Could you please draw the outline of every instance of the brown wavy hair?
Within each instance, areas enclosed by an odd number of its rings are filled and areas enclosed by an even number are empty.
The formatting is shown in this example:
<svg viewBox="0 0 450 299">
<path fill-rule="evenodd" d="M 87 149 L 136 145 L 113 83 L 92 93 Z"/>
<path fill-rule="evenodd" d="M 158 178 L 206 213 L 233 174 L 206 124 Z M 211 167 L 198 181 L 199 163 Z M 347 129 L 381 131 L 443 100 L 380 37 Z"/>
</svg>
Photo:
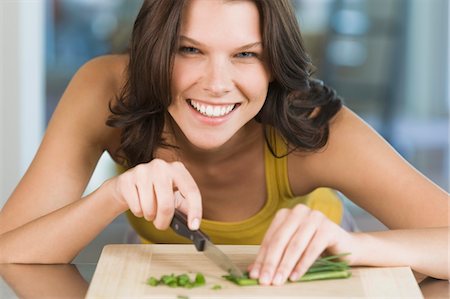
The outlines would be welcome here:
<svg viewBox="0 0 450 299">
<path fill-rule="evenodd" d="M 170 90 L 174 56 L 178 48 L 178 37 L 183 10 L 188 0 L 167 1 L 163 0 L 144 0 L 134 24 L 129 52 L 126 83 L 114 104 L 110 103 L 111 115 L 107 121 L 107 125 L 122 129 L 120 150 L 124 155 L 125 164 L 129 167 L 152 160 L 156 149 L 161 146 L 167 146 L 162 137 L 164 123 L 171 100 Z M 313 151 L 319 150 L 327 143 L 329 132 L 329 120 L 342 108 L 342 100 L 336 95 L 335 91 L 318 80 L 312 79 L 313 66 L 304 48 L 297 20 L 292 6 L 289 0 L 254 0 L 259 12 L 266 63 L 272 75 L 272 80 L 269 84 L 268 93 L 263 107 L 255 117 L 256 121 L 276 128 L 290 146 L 290 150 Z M 267 129 L 265 138 L 273 154 L 278 157 L 269 141 Z M 311 116 L 317 107 L 318 114 Z"/>
</svg>

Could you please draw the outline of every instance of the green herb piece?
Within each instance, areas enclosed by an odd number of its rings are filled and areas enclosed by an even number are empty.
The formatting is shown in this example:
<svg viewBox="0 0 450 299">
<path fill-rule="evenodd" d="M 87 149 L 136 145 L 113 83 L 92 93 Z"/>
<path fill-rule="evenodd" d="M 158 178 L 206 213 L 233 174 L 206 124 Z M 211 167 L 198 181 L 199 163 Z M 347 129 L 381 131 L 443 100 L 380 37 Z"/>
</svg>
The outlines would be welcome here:
<svg viewBox="0 0 450 299">
<path fill-rule="evenodd" d="M 177 282 L 178 286 L 183 286 L 187 285 L 190 281 L 190 279 L 188 275 L 187 274 L 184 274 L 177 276 Z"/>
<path fill-rule="evenodd" d="M 159 280 L 154 277 L 150 277 L 147 281 L 147 285 L 148 284 L 152 286 L 157 286 L 159 284 Z"/>
<path fill-rule="evenodd" d="M 174 282 L 176 283 L 176 278 L 174 274 L 170 274 L 172 275 L 163 275 L 160 280 L 160 282 L 161 282 L 166 285 L 169 285 Z"/>
<path fill-rule="evenodd" d="M 206 282 L 204 275 L 200 273 L 197 273 L 195 279 L 195 285 L 198 286 L 204 285 Z"/>
<path fill-rule="evenodd" d="M 343 271 L 325 271 L 321 272 L 309 273 L 304 274 L 301 278 L 295 281 L 296 282 L 309 281 L 317 280 L 332 279 L 347 278 L 351 276 L 351 272 L 346 270 L 341 270 Z"/>
<path fill-rule="evenodd" d="M 165 285 L 172 288 L 181 287 L 190 289 L 191 288 L 200 286 L 205 285 L 206 281 L 202 273 L 197 273 L 195 279 L 193 280 L 190 279 L 189 275 L 185 274 L 177 275 L 173 274 L 169 275 L 162 275 L 159 280 L 155 277 L 151 277 L 147 280 L 147 284 L 151 286 Z"/>
<path fill-rule="evenodd" d="M 218 284 L 214 285 L 211 289 L 215 290 L 219 290 L 223 288 L 222 287 L 221 285 L 216 285 Z"/>
<path fill-rule="evenodd" d="M 317 259 L 304 275 L 300 279 L 290 282 L 299 282 L 316 280 L 331 279 L 347 278 L 351 276 L 350 268 L 346 261 L 339 261 L 339 257 L 340 258 L 349 254 L 347 253 L 343 254 L 335 255 Z M 242 277 L 238 277 L 231 275 L 227 275 L 221 276 L 226 279 L 236 284 L 242 286 L 257 285 L 259 280 L 250 278 L 247 271 Z"/>
<path fill-rule="evenodd" d="M 189 299 L 189 297 L 187 296 L 182 295 L 178 295 L 177 298 L 178 299 Z"/>
<path fill-rule="evenodd" d="M 258 280 L 249 278 L 249 276 L 248 272 L 247 272 L 242 275 L 244 276 L 239 277 L 231 275 L 232 274 L 228 275 L 221 276 L 228 280 L 236 284 L 243 286 L 253 285 L 257 285 L 258 284 Z"/>
<path fill-rule="evenodd" d="M 197 286 L 194 282 L 189 281 L 184 287 L 189 289 L 193 288 Z"/>
</svg>

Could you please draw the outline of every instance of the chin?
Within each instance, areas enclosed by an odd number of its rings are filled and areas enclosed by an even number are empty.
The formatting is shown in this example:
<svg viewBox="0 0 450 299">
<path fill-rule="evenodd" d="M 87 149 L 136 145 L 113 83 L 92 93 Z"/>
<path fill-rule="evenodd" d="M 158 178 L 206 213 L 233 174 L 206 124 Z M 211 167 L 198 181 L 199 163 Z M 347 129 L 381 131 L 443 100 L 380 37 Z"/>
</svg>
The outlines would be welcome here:
<svg viewBox="0 0 450 299">
<path fill-rule="evenodd" d="M 217 149 L 224 145 L 228 140 L 229 139 L 223 138 L 218 138 L 216 137 L 208 138 L 208 136 L 202 136 L 199 138 L 189 138 L 190 143 L 197 148 L 203 150 L 208 151 L 212 151 Z"/>
<path fill-rule="evenodd" d="M 213 151 L 218 149 L 227 143 L 233 136 L 236 132 L 237 126 L 202 126 L 189 125 L 181 126 L 175 121 L 175 128 L 181 138 L 181 144 L 186 143 L 191 146 L 201 151 Z M 180 121 L 181 124 L 189 122 L 187 121 Z"/>
</svg>

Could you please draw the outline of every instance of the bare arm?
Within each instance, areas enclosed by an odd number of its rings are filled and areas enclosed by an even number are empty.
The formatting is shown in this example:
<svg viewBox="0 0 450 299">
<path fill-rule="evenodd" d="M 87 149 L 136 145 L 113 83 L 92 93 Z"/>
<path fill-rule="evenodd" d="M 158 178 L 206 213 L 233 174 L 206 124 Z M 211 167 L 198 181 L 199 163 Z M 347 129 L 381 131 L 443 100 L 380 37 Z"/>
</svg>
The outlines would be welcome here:
<svg viewBox="0 0 450 299">
<path fill-rule="evenodd" d="M 86 294 L 89 284 L 81 275 L 78 270 L 74 265 L 28 265 L 6 264 L 0 264 L 0 276 L 14 291 L 18 298 L 24 298 L 22 299 L 33 298 L 84 298 Z"/>
<path fill-rule="evenodd" d="M 123 71 L 117 58 L 107 57 L 93 60 L 80 69 L 70 84 L 56 110 L 34 161 L 0 213 L 0 263 L 68 263 L 105 227 L 118 215 L 128 209 L 135 215 L 153 222 L 157 229 L 166 229 L 169 225 L 176 207 L 188 215 L 189 226 L 196 230 L 200 224 L 202 210 L 200 193 L 194 180 L 182 163 L 178 162 L 170 163 L 157 159 L 139 165 L 105 182 L 95 192 L 81 199 L 82 194 L 99 158 L 104 151 L 114 152 L 119 139 L 119 131 L 106 126 L 105 122 L 109 115 L 108 102 L 113 98 L 119 87 L 118 79 Z M 182 196 L 183 200 L 175 201 L 174 187 Z"/>
<path fill-rule="evenodd" d="M 114 203 L 110 196 L 101 191 L 105 188 L 101 188 L 88 196 L 81 199 L 5 233 L 0 236 L 0 263 L 68 263 L 93 239 L 116 217 L 125 210 L 123 205 L 119 205 L 119 203 Z"/>
<path fill-rule="evenodd" d="M 82 194 L 100 156 L 107 147 L 108 140 L 115 132 L 104 124 L 109 113 L 107 103 L 113 95 L 110 90 L 112 85 L 108 68 L 109 58 L 101 58 L 90 62 L 79 70 L 67 88 L 53 116 L 41 145 L 29 169 L 4 206 L 0 214 L 0 262 L 68 262 L 104 227 L 121 212 L 112 204 L 111 196 L 103 196 L 96 192 L 80 201 Z"/>
<path fill-rule="evenodd" d="M 445 227 L 441 228 L 432 228 L 414 229 L 392 230 L 379 232 L 361 233 L 354 234 L 359 246 L 355 246 L 352 254 L 355 256 L 354 265 L 378 266 L 409 266 L 417 272 L 426 274 L 435 278 L 444 279 L 449 279 L 450 266 L 449 261 L 448 241 L 450 238 L 450 232 L 448 228 Z"/>
<path fill-rule="evenodd" d="M 328 219 L 321 213 L 299 204 L 295 208 L 279 210 L 265 236 L 254 264 L 249 267 L 251 277 L 260 279 L 261 284 L 282 284 L 289 278 L 295 280 L 304 273 L 319 255 L 325 250 L 333 254 L 348 252 L 352 253 L 346 258 L 351 265 L 392 266 L 409 266 L 414 270 L 436 278 L 449 279 L 450 275 L 449 270 L 449 195 L 417 171 L 399 155 L 373 130 L 347 108 L 343 108 L 332 121 L 330 127 L 330 137 L 326 147 L 318 153 L 309 154 L 299 153 L 289 158 L 289 173 L 299 173 L 303 175 L 290 175 L 290 182 L 294 193 L 301 194 L 318 187 L 330 187 L 342 192 L 357 204 L 376 217 L 392 230 L 384 232 L 349 233 Z"/>
<path fill-rule="evenodd" d="M 314 159 L 317 166 L 330 171 L 314 174 L 321 183 L 341 191 L 350 199 L 380 220 L 391 229 L 435 227 L 448 226 L 449 205 L 450 201 L 447 193 L 415 169 L 405 160 L 371 128 L 352 112 L 345 107 L 339 114 L 332 125 L 328 148 Z"/>
<path fill-rule="evenodd" d="M 392 230 L 385 232 L 380 232 L 356 234 L 355 263 L 362 265 L 397 266 L 408 265 L 419 272 L 439 278 L 449 279 L 448 267 L 449 213 L 450 200 L 447 193 L 416 170 L 398 154 L 374 131 L 348 109 L 344 108 L 332 123 L 329 146 L 311 162 L 318 164 L 312 169 L 327 169 L 327 171 L 314 175 L 322 184 L 340 190 L 349 198 L 377 218 Z"/>
</svg>

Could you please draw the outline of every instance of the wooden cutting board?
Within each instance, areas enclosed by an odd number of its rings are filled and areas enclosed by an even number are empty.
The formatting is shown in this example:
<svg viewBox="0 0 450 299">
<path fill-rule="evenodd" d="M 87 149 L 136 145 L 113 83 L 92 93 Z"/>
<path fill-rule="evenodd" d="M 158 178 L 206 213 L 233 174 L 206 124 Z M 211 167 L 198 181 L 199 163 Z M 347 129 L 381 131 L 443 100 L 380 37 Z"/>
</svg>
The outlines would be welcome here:
<svg viewBox="0 0 450 299">
<path fill-rule="evenodd" d="M 104 247 L 88 291 L 86 298 L 179 298 L 184 295 L 190 299 L 199 298 L 281 298 L 330 297 L 343 298 L 356 297 L 423 298 L 419 288 L 409 267 L 385 268 L 352 268 L 352 278 L 343 279 L 290 283 L 280 286 L 238 286 L 220 277 L 225 274 L 221 269 L 211 262 L 201 253 L 196 251 L 194 245 L 127 245 L 108 245 Z M 194 289 L 174 288 L 163 286 L 152 287 L 146 284 L 146 280 L 151 276 L 159 278 L 162 274 L 177 274 L 189 273 L 193 279 L 198 271 L 206 277 L 206 285 Z M 221 245 L 220 248 L 243 270 L 253 261 L 259 246 Z M 221 287 L 218 291 L 211 288 L 218 283 Z"/>
</svg>

